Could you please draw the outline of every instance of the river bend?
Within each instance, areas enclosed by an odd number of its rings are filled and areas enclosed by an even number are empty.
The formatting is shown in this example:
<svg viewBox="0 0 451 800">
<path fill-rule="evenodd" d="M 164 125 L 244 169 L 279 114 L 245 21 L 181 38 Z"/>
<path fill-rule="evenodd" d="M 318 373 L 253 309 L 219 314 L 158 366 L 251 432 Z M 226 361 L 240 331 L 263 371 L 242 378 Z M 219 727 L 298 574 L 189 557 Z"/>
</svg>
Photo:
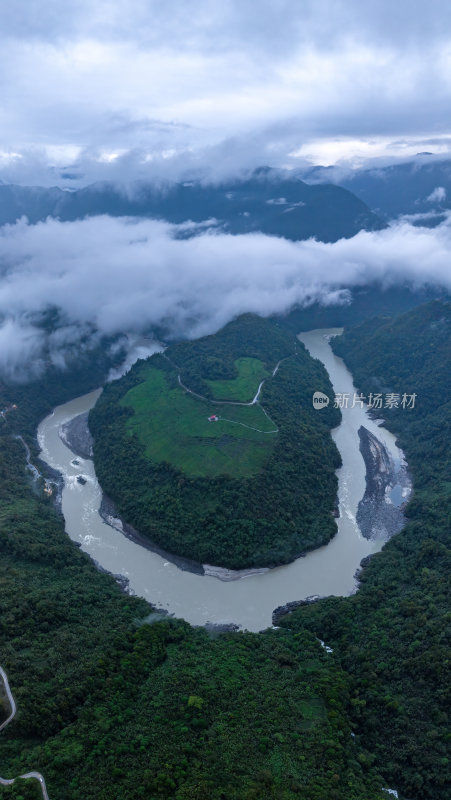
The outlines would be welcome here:
<svg viewBox="0 0 451 800">
<path fill-rule="evenodd" d="M 342 457 L 343 465 L 337 472 L 339 505 L 338 532 L 328 544 L 287 565 L 257 572 L 239 580 L 225 581 L 211 574 L 201 575 L 182 570 L 158 554 L 137 544 L 103 521 L 99 514 L 102 493 L 96 477 L 92 460 L 77 457 L 61 439 L 60 432 L 63 425 L 75 417 L 87 411 L 94 405 L 101 390 L 97 390 L 57 407 L 39 426 L 38 435 L 42 460 L 63 475 L 62 506 L 67 534 L 105 570 L 128 579 L 130 592 L 145 598 L 156 607 L 196 625 L 234 623 L 245 629 L 259 631 L 271 625 L 273 609 L 287 603 L 316 595 L 347 595 L 356 590 L 355 574 L 363 558 L 381 549 L 386 539 L 376 536 L 369 540 L 362 536 L 356 520 L 358 505 L 365 493 L 365 465 L 360 451 L 358 430 L 362 425 L 381 441 L 396 466 L 403 462 L 403 454 L 396 445 L 394 436 L 370 419 L 364 407 L 342 408 L 343 421 L 332 434 Z M 320 359 L 328 371 L 335 392 L 353 394 L 355 390 L 351 375 L 340 358 L 334 355 L 329 345 L 329 336 L 341 333 L 339 329 L 309 331 L 299 336 L 313 357 Z M 79 475 L 85 480 L 84 485 L 77 480 Z M 409 489 L 403 488 L 405 498 Z"/>
</svg>

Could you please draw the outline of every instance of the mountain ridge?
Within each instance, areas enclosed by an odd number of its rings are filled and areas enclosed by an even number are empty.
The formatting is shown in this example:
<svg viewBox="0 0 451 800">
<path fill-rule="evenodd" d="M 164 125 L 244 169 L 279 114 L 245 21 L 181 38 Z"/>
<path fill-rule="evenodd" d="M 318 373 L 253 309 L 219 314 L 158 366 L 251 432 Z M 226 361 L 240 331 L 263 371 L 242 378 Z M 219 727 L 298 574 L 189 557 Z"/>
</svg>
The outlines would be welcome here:
<svg viewBox="0 0 451 800">
<path fill-rule="evenodd" d="M 259 170 L 246 178 L 217 185 L 210 185 L 192 182 L 155 184 L 140 181 L 129 184 L 101 182 L 71 191 L 57 187 L 40 187 L 0 184 L 0 225 L 11 224 L 24 215 L 33 224 L 52 216 L 66 222 L 99 215 L 150 217 L 177 224 L 188 221 L 201 222 L 213 219 L 232 234 L 258 232 L 298 240 L 314 237 L 326 242 L 352 237 L 361 230 L 379 230 L 385 224 L 359 199 L 349 190 L 333 185 L 310 186 L 295 176 L 273 170 Z"/>
</svg>

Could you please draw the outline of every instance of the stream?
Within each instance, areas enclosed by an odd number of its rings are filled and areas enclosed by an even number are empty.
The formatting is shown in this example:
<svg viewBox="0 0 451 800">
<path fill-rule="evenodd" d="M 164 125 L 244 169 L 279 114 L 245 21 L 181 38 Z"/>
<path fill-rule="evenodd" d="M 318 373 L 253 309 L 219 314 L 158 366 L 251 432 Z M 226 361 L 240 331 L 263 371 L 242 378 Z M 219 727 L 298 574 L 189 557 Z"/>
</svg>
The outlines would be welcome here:
<svg viewBox="0 0 451 800">
<path fill-rule="evenodd" d="M 60 438 L 62 425 L 93 407 L 100 393 L 99 389 L 55 408 L 54 412 L 43 420 L 38 430 L 41 459 L 63 475 L 62 510 L 68 535 L 104 569 L 127 579 L 130 592 L 145 598 L 155 607 L 196 625 L 222 625 L 235 624 L 244 629 L 258 631 L 271 626 L 273 610 L 290 602 L 315 596 L 348 595 L 357 589 L 356 573 L 362 559 L 380 550 L 387 538 L 386 533 L 376 531 L 370 539 L 363 537 L 357 523 L 357 509 L 365 494 L 365 463 L 359 448 L 359 429 L 362 425 L 384 446 L 396 474 L 404 469 L 405 461 L 393 435 L 370 418 L 365 407 L 342 408 L 342 423 L 331 433 L 342 456 L 343 466 L 337 471 L 339 505 L 338 532 L 330 542 L 289 564 L 272 569 L 262 569 L 235 580 L 223 580 L 222 570 L 207 570 L 210 574 L 201 575 L 181 569 L 158 554 L 127 538 L 122 532 L 103 521 L 99 513 L 102 494 L 91 459 L 76 456 Z M 313 357 L 320 359 L 327 368 L 335 393 L 349 393 L 352 398 L 355 391 L 351 375 L 340 358 L 333 355 L 328 337 L 342 333 L 340 329 L 307 331 L 299 336 Z M 387 502 L 399 505 L 406 500 L 410 491 L 410 484 L 405 479 L 391 485 Z M 80 475 L 85 483 L 78 481 Z"/>
</svg>

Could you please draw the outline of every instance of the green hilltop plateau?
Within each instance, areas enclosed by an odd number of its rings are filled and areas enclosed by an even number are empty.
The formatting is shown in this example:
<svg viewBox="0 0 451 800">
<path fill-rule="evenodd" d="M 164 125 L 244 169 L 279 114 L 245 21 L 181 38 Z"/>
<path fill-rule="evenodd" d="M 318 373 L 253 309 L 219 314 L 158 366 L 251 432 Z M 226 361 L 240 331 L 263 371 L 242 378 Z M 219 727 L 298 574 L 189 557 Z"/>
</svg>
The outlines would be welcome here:
<svg viewBox="0 0 451 800">
<path fill-rule="evenodd" d="M 113 499 L 124 518 L 154 543 L 172 553 L 201 562 L 236 569 L 285 563 L 307 550 L 328 542 L 336 530 L 333 514 L 337 488 L 335 472 L 341 461 L 329 432 L 340 420 L 339 412 L 331 407 L 319 416 L 312 407 L 312 393 L 317 390 L 332 393 L 326 370 L 318 361 L 313 360 L 295 336 L 280 329 L 275 323 L 247 314 L 227 325 L 219 333 L 190 342 L 173 344 L 163 353 L 137 363 L 126 376 L 106 387 L 90 417 L 97 474 L 106 493 Z"/>
</svg>

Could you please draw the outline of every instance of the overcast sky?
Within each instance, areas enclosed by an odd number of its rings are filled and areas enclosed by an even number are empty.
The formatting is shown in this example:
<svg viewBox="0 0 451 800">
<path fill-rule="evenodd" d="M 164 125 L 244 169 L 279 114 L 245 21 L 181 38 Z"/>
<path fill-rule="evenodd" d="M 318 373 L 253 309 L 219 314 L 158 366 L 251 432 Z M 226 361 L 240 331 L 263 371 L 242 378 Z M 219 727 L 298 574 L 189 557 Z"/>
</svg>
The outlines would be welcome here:
<svg viewBox="0 0 451 800">
<path fill-rule="evenodd" d="M 383 155 L 406 156 L 421 150 L 446 153 L 450 148 L 451 68 L 451 5 L 448 0 L 394 0 L 169 0 L 15 0 L 0 0 L 0 178 L 28 183 L 62 183 L 61 171 L 78 176 L 77 184 L 101 177 L 179 176 L 184 170 L 213 168 L 219 174 L 264 163 L 283 166 L 301 165 L 305 159 L 329 164 L 339 159 Z"/>
</svg>

